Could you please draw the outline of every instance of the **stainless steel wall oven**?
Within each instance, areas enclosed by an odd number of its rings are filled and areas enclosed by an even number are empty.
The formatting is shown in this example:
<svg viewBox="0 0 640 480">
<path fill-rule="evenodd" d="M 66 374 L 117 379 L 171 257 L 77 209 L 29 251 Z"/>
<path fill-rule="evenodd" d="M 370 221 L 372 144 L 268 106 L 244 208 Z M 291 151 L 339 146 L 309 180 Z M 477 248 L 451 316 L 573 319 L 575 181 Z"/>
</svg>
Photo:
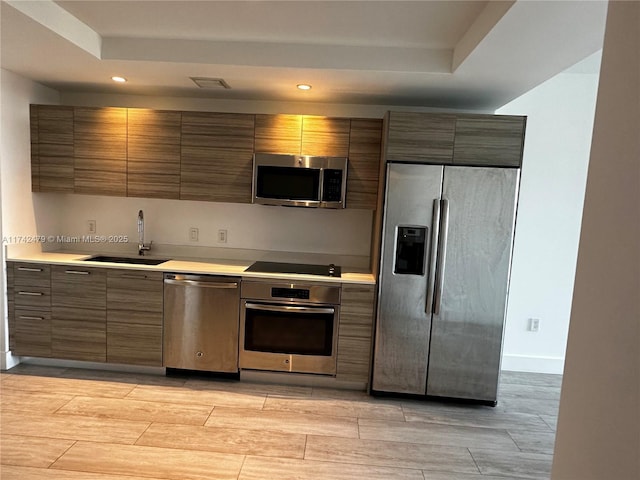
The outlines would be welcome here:
<svg viewBox="0 0 640 480">
<path fill-rule="evenodd" d="M 336 375 L 337 344 L 340 306 L 340 285 L 309 284 L 305 283 L 244 281 L 242 285 L 241 294 L 241 337 L 239 357 L 240 368 L 249 369 Z"/>
</svg>

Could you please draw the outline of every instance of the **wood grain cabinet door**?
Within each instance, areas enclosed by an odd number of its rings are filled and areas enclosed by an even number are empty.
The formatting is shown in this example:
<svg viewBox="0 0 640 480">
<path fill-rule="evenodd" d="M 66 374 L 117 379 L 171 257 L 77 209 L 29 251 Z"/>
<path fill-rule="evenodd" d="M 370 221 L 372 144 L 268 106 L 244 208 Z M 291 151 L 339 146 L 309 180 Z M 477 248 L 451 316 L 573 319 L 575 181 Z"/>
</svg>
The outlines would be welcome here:
<svg viewBox="0 0 640 480">
<path fill-rule="evenodd" d="M 349 144 L 350 122 L 350 118 L 333 118 L 317 116 L 303 116 L 302 121 L 302 141 L 301 154 L 306 155 L 347 157 L 349 152 Z"/>
<path fill-rule="evenodd" d="M 31 110 L 31 135 L 32 191 L 70 193 L 74 193 L 74 107 L 47 105 L 32 105 Z"/>
<path fill-rule="evenodd" d="M 301 153 L 302 141 L 302 115 L 288 115 L 280 114 L 276 115 L 258 114 L 255 120 L 255 153 L 292 154 L 298 155 Z"/>
<path fill-rule="evenodd" d="M 163 302 L 163 272 L 149 272 L 138 270 L 117 270 L 107 271 L 107 362 L 114 363 L 154 366 L 162 366 Z"/>
<path fill-rule="evenodd" d="M 446 164 L 451 164 L 453 160 L 453 152 L 456 123 L 456 116 L 451 114 L 443 114 L 408 112 L 389 112 L 386 121 L 386 160 L 421 163 Z"/>
<path fill-rule="evenodd" d="M 126 196 L 127 192 L 127 108 L 100 108 L 74 107 L 74 148 L 75 154 L 74 177 L 74 193 L 98 195 Z"/>
<path fill-rule="evenodd" d="M 180 199 L 227 202 L 251 203 L 252 168 L 254 145 L 254 135 L 255 115 L 242 114 L 182 112 L 182 133 L 180 195 Z"/>
<path fill-rule="evenodd" d="M 338 339 L 337 379 L 347 381 L 367 384 L 369 381 L 372 350 L 372 339 L 374 316 L 375 287 L 371 285 L 342 284 L 340 320 Z"/>
<path fill-rule="evenodd" d="M 382 121 L 377 119 L 351 119 L 349 150 L 348 154 L 349 160 L 347 178 L 347 194 L 346 207 L 351 208 L 375 210 L 377 205 L 377 199 L 380 163 L 382 130 Z"/>
<path fill-rule="evenodd" d="M 178 199 L 180 195 L 180 154 L 181 132 L 181 111 L 163 111 L 143 109 L 127 109 L 127 196 L 136 197 Z"/>
<path fill-rule="evenodd" d="M 520 167 L 522 163 L 522 159 L 526 118 L 521 116 L 483 115 L 459 115 L 456 121 L 455 142 L 453 160 L 453 164 L 466 165 Z"/>
<path fill-rule="evenodd" d="M 106 362 L 106 270 L 98 268 L 81 268 L 73 266 L 58 266 L 54 265 L 51 272 L 52 308 L 52 356 L 56 358 L 78 360 L 102 362 Z"/>
</svg>

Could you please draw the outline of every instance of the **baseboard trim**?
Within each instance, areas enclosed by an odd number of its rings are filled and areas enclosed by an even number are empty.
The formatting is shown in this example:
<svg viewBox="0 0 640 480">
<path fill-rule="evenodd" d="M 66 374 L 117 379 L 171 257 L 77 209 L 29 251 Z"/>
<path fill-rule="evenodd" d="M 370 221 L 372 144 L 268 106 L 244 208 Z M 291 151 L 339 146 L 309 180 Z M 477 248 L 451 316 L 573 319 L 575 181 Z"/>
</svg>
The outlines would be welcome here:
<svg viewBox="0 0 640 480">
<path fill-rule="evenodd" d="M 563 374 L 564 368 L 564 358 L 560 357 L 552 357 L 530 356 L 522 355 L 504 354 L 502 360 L 501 370 L 538 373 Z"/>
<path fill-rule="evenodd" d="M 132 365 L 81 361 L 58 359 L 43 358 L 37 357 L 16 357 L 21 359 L 19 363 L 51 367 L 99 370 L 105 371 L 152 375 L 165 375 L 165 367 L 155 367 Z"/>
</svg>

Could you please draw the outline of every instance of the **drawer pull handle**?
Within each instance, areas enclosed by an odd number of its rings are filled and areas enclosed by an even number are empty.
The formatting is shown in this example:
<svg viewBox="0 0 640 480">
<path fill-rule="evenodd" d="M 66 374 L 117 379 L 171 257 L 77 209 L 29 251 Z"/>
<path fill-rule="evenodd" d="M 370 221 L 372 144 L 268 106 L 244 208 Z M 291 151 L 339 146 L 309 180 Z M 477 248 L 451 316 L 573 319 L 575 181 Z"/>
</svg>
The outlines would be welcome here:
<svg viewBox="0 0 640 480">
<path fill-rule="evenodd" d="M 120 278 L 131 279 L 146 279 L 148 278 L 147 275 L 143 274 L 139 275 L 131 274 L 124 274 L 120 276 Z"/>
<path fill-rule="evenodd" d="M 19 290 L 18 295 L 33 296 L 42 296 L 45 295 L 41 292 L 32 292 L 24 291 L 20 291 Z"/>
<path fill-rule="evenodd" d="M 66 270 L 65 273 L 68 274 L 84 275 L 88 275 L 91 273 L 87 271 L 70 270 Z"/>
<path fill-rule="evenodd" d="M 41 272 L 44 270 L 40 268 L 24 267 L 18 267 L 18 271 L 35 272 Z"/>
<path fill-rule="evenodd" d="M 44 321 L 45 319 L 44 317 L 32 316 L 24 316 L 23 315 L 19 316 L 20 319 L 29 320 L 33 320 Z"/>
</svg>

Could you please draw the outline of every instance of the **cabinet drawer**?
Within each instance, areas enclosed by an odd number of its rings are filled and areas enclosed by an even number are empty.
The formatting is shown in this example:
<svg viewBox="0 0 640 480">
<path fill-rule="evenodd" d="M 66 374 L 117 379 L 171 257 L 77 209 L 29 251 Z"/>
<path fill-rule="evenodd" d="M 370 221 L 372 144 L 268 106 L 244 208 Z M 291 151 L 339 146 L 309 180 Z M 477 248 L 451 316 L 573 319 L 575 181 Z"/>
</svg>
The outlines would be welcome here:
<svg viewBox="0 0 640 480">
<path fill-rule="evenodd" d="M 24 309 L 15 309 L 15 344 L 12 350 L 16 355 L 43 357 L 51 357 L 51 317 L 50 312 Z"/>
<path fill-rule="evenodd" d="M 24 285 L 32 287 L 50 287 L 50 266 L 41 264 L 29 263 L 13 263 L 14 277 L 14 285 Z"/>
<path fill-rule="evenodd" d="M 53 266 L 51 275 L 52 281 L 52 307 L 64 307 L 85 309 L 106 310 L 106 272 L 104 269 L 88 268 L 81 268 L 65 266 Z"/>
<path fill-rule="evenodd" d="M 118 270 L 109 270 L 107 276 L 107 309 L 110 313 L 116 311 L 139 312 L 161 314 L 163 310 L 163 276 L 162 272 L 153 272 Z"/>
<path fill-rule="evenodd" d="M 51 289 L 47 287 L 33 287 L 16 285 L 14 291 L 14 303 L 16 308 L 21 307 L 32 308 L 50 310 L 51 302 Z"/>
</svg>

